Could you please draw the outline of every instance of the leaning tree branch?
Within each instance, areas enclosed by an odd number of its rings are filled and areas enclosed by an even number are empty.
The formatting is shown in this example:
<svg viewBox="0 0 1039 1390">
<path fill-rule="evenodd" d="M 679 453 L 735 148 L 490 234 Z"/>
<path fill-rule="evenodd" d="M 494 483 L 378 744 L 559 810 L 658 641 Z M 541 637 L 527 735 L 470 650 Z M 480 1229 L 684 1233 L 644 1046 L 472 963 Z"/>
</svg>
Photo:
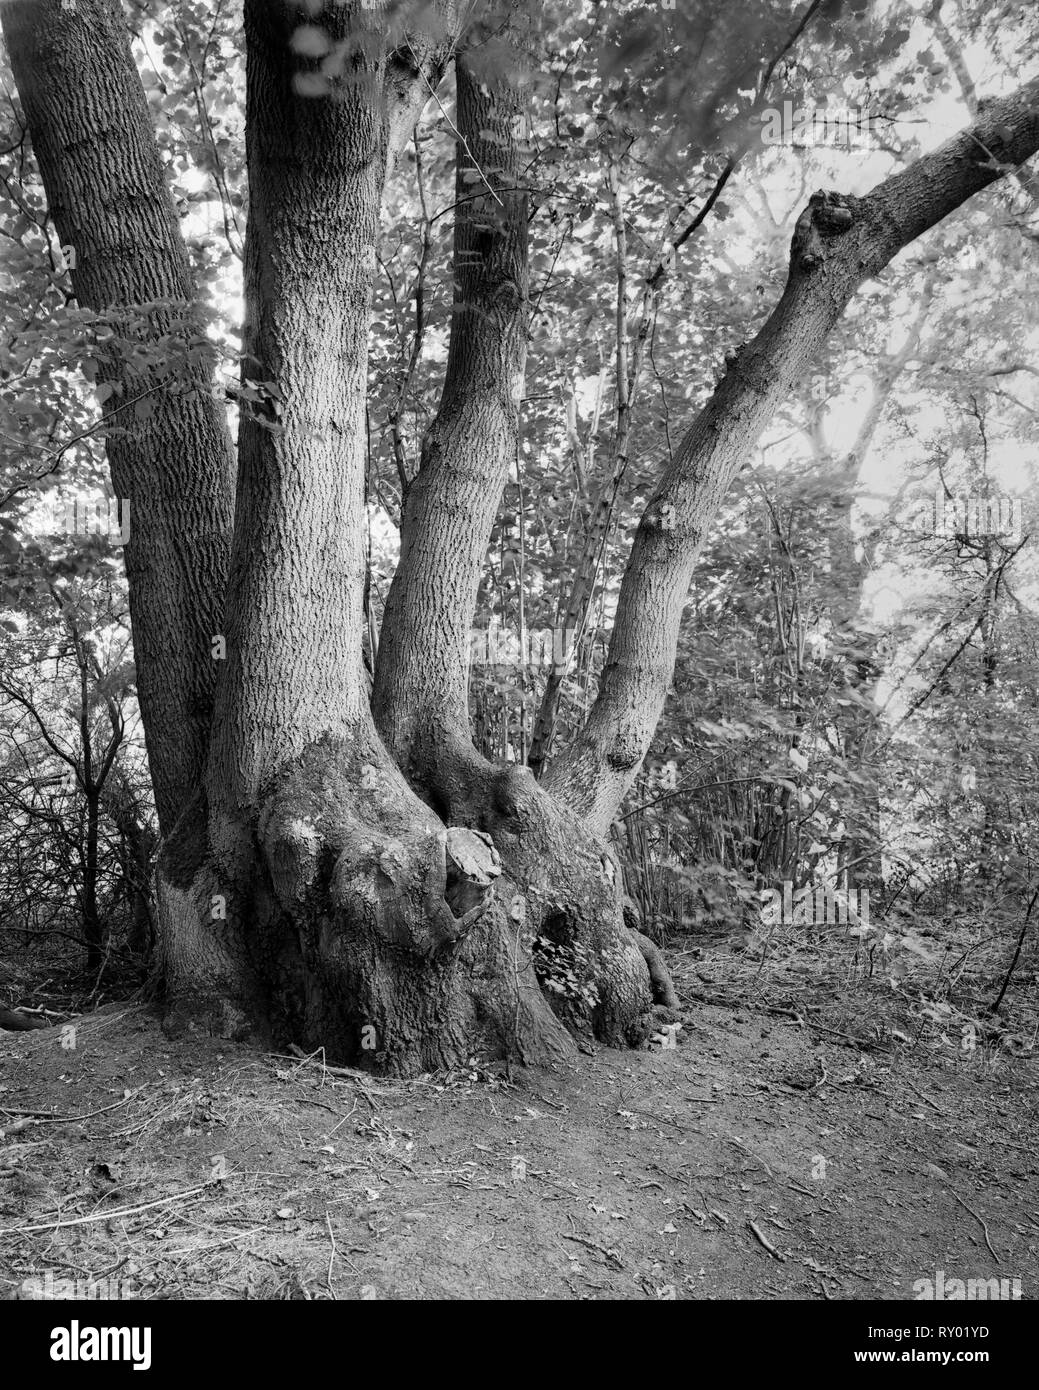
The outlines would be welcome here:
<svg viewBox="0 0 1039 1390">
<path fill-rule="evenodd" d="M 585 632 L 619 492 L 627 470 L 635 407 L 647 344 L 652 358 L 651 333 L 666 286 L 674 270 L 677 254 L 707 219 L 739 164 L 742 155 L 729 155 L 698 211 L 677 236 L 665 235 L 666 250 L 644 280 L 628 366 L 626 311 L 621 313 L 617 333 L 617 407 L 610 462 L 586 525 L 584 544 L 560 625 L 563 631 L 575 634 L 575 639 L 567 644 L 570 653 L 578 651 Z M 565 682 L 570 672 L 568 659 L 550 669 L 536 720 L 528 763 L 536 776 L 541 776 L 551 752 Z M 764 70 L 756 87 L 753 104 L 756 108 L 766 96 L 774 71 L 786 55 L 791 52 L 821 7 L 822 0 L 813 0 Z M 618 269 L 618 307 L 626 300 L 625 225 L 619 197 L 620 188 L 611 165 L 610 191 L 613 197 Z M 685 210 L 686 204 L 675 217 L 676 223 Z"/>
<path fill-rule="evenodd" d="M 986 103 L 976 123 L 859 199 L 827 191 L 814 194 L 795 225 L 787 284 L 778 305 L 756 337 L 728 361 L 728 370 L 677 449 L 641 519 L 622 584 L 613 634 L 596 701 L 583 731 L 567 753 L 549 768 L 544 784 L 602 833 L 608 828 L 645 755 L 662 711 L 674 665 L 679 629 L 692 575 L 709 527 L 727 491 L 777 409 L 808 368 L 860 285 L 879 274 L 897 253 L 976 194 L 1020 166 L 1039 149 L 1039 80 L 1033 80 L 1010 97 Z"/>
</svg>

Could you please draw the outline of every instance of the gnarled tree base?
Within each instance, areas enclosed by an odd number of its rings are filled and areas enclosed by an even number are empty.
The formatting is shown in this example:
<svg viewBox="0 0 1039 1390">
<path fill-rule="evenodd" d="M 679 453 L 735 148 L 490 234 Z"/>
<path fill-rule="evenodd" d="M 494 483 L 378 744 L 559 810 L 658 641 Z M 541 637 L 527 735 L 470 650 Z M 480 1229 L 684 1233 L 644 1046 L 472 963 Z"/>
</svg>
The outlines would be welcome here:
<svg viewBox="0 0 1039 1390">
<path fill-rule="evenodd" d="M 575 829 L 526 774 L 490 768 L 472 791 L 462 824 L 448 827 L 408 786 L 377 740 L 343 743 L 326 738 L 283 769 L 254 812 L 234 822 L 193 807 L 163 850 L 158 875 L 160 958 L 169 1027 L 194 1026 L 267 1045 L 324 1048 L 327 1059 L 403 1075 L 462 1065 L 476 1054 L 536 1064 L 560 1060 L 574 1052 L 574 1034 L 621 1046 L 640 1043 L 654 1023 L 652 982 L 636 937 L 623 925 L 615 868 L 603 848 Z"/>
</svg>

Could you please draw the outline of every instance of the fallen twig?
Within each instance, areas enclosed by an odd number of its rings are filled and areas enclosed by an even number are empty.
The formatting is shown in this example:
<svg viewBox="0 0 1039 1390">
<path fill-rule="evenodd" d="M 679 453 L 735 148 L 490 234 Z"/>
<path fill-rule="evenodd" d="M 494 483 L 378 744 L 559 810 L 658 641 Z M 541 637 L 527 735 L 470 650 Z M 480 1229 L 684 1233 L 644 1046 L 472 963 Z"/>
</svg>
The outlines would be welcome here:
<svg viewBox="0 0 1039 1390">
<path fill-rule="evenodd" d="M 770 1179 L 774 1179 L 774 1175 L 767 1162 L 751 1151 L 745 1146 L 741 1140 L 734 1136 L 731 1136 L 728 1141 L 747 1157 L 759 1163 L 764 1168 Z"/>
<path fill-rule="evenodd" d="M 767 1010 L 768 1014 L 788 1017 L 792 1018 L 802 1028 L 806 1026 L 806 1021 L 804 1017 L 795 1010 L 777 1006 L 770 1006 Z"/>
<path fill-rule="evenodd" d="M 374 1108 L 378 1108 L 373 1098 L 374 1094 L 385 1095 L 396 1094 L 391 1088 L 373 1086 L 368 1073 L 353 1068 L 328 1065 L 319 1054 L 324 1052 L 323 1048 L 312 1054 L 306 1054 L 294 1044 L 290 1044 L 290 1055 L 271 1053 L 267 1055 L 273 1059 L 295 1062 L 297 1070 L 309 1064 L 320 1068 L 323 1074 L 347 1078 L 359 1084 L 366 1098 Z"/>
<path fill-rule="evenodd" d="M 982 1228 L 986 1244 L 996 1263 L 1000 1262 L 1000 1258 L 994 1249 L 991 1242 L 987 1225 L 982 1217 L 967 1204 L 955 1191 L 953 1195 L 958 1202 L 978 1221 Z"/>
<path fill-rule="evenodd" d="M 905 1083 L 916 1095 L 934 1108 L 941 1115 L 948 1117 L 949 1112 L 943 1109 L 934 1101 L 928 1096 L 919 1090 L 907 1077 L 903 1075 L 902 1079 Z"/>
<path fill-rule="evenodd" d="M 792 1180 L 788 1180 L 787 1186 L 805 1195 L 815 1199 L 819 1194 L 801 1186 Z"/>
<path fill-rule="evenodd" d="M 37 1123 L 69 1123 L 76 1122 L 105 1113 L 128 1103 L 143 1087 L 138 1088 L 111 1105 L 77 1115 L 57 1115 L 52 1112 L 46 1112 L 31 1110 L 7 1110 L 0 1106 L 0 1114 L 33 1117 Z"/>
<path fill-rule="evenodd" d="M 616 1251 L 607 1249 L 591 1241 L 575 1235 L 563 1234 L 563 1239 L 573 1241 L 599 1253 L 610 1263 L 612 1262 L 618 1269 L 624 1267 Z"/>
<path fill-rule="evenodd" d="M 861 1051 L 873 1045 L 870 1040 L 859 1038 L 840 1030 L 833 1029 L 809 1019 L 805 1021 L 808 1027 L 848 1041 Z"/>
<path fill-rule="evenodd" d="M 819 1062 L 822 1073 L 821 1078 L 809 1088 L 809 1092 L 817 1090 L 827 1082 L 828 1074 L 825 1065 L 820 1057 Z"/>
<path fill-rule="evenodd" d="M 71 1227 L 90 1224 L 139 1214 L 150 1209 L 195 1195 L 205 1190 L 205 1185 L 201 1185 L 173 1195 L 136 1206 L 102 1211 L 88 1216 L 55 1222 L 9 1228 L 0 1228 L 0 1235 L 30 1233 L 44 1231 L 54 1231 Z"/>
<path fill-rule="evenodd" d="M 785 1256 L 776 1249 L 762 1232 L 755 1222 L 748 1220 L 747 1225 L 762 1246 L 772 1257 L 781 1262 L 785 1261 Z"/>
<path fill-rule="evenodd" d="M 332 1274 L 334 1261 L 338 1252 L 334 1235 L 332 1228 L 328 1211 L 326 1209 L 325 1218 L 331 1246 L 328 1268 L 326 1275 L 326 1283 L 330 1296 L 335 1301 L 339 1300 L 332 1282 Z"/>
</svg>

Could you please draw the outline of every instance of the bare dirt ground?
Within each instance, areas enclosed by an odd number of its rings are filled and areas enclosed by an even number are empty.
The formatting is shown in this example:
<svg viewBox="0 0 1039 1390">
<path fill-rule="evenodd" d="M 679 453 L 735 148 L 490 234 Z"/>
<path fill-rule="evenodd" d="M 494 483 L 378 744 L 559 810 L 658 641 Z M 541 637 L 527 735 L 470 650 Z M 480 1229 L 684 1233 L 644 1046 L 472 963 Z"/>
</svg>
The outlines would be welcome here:
<svg viewBox="0 0 1039 1390">
<path fill-rule="evenodd" d="M 777 994 L 750 1007 L 719 1003 L 717 973 L 693 950 L 674 962 L 686 1015 L 677 1050 L 587 1055 L 555 1072 L 483 1068 L 400 1083 L 324 1067 L 320 1058 L 274 1057 L 207 1038 L 170 1043 L 146 1005 L 114 1003 L 74 1020 L 75 1048 L 62 1047 L 62 1027 L 0 1037 L 0 1297 L 26 1297 L 25 1280 L 87 1279 L 135 1298 L 913 1299 L 921 1279 L 1018 1279 L 1025 1300 L 1039 1288 L 1039 1138 L 1035 1051 L 1013 1056 L 1005 1046 L 943 1047 L 880 1021 L 883 986 L 856 995 L 856 1009 Z"/>
</svg>

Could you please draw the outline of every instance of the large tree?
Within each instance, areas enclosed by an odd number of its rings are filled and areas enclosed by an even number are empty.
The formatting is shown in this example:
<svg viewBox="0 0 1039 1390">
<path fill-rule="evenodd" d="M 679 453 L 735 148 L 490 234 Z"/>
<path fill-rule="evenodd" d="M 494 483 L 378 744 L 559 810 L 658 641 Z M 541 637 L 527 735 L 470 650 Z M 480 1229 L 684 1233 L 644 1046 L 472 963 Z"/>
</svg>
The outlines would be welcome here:
<svg viewBox="0 0 1039 1390">
<path fill-rule="evenodd" d="M 606 663 L 583 731 L 536 779 L 522 764 L 491 764 L 475 751 L 469 721 L 469 637 L 489 538 L 516 453 L 531 303 L 526 168 L 518 143 L 530 97 L 538 20 L 531 7 L 244 1 L 248 194 L 240 431 L 233 446 L 177 218 L 119 0 L 6 0 L 2 26 L 51 214 L 63 245 L 74 246 L 73 293 L 114 327 L 97 347 L 99 396 L 113 420 L 107 446 L 115 493 L 131 502 L 126 554 L 140 701 L 162 838 L 157 877 L 159 964 L 168 1022 L 327 1048 L 329 1056 L 405 1072 L 461 1062 L 477 1047 L 533 1062 L 564 1054 L 581 1034 L 633 1044 L 675 999 L 658 951 L 624 922 L 620 868 L 604 837 L 650 746 L 671 678 L 683 609 L 703 540 L 729 486 L 857 291 L 904 247 L 1039 149 L 1039 81 L 979 108 L 972 126 L 861 197 L 814 193 L 797 222 L 784 291 L 759 332 L 738 353 L 659 474 L 630 551 Z M 387 601 L 371 689 L 364 669 L 366 403 L 372 290 L 386 182 L 423 106 L 452 72 L 455 90 L 454 313 L 440 403 L 402 502 L 400 558 Z M 151 405 L 128 426 L 114 388 L 131 368 Z M 817 0 L 795 17 L 794 38 L 821 7 Z M 548 961 L 566 987 L 543 992 Z M 774 63 L 750 82 L 762 97 Z"/>
</svg>

